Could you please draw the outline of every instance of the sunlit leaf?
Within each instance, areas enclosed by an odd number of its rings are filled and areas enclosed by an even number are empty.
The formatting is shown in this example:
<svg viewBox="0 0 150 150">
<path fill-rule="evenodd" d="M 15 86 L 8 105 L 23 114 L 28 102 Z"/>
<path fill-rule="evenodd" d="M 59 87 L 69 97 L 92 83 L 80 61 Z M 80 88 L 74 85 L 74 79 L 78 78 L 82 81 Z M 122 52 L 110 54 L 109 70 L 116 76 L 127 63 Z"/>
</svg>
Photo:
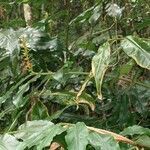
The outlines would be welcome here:
<svg viewBox="0 0 150 150">
<path fill-rule="evenodd" d="M 126 54 L 134 59 L 138 65 L 144 68 L 150 69 L 150 45 L 146 42 L 143 40 L 137 37 L 129 36 L 128 36 L 121 42 L 121 46 Z"/>
<path fill-rule="evenodd" d="M 105 73 L 108 67 L 110 59 L 110 46 L 108 42 L 99 47 L 98 52 L 93 58 L 92 61 L 92 72 L 94 76 L 96 84 L 98 98 L 101 99 L 102 99 L 102 97 L 101 88 L 104 76 Z"/>
<path fill-rule="evenodd" d="M 12 54 L 15 49 L 19 50 L 20 49 L 18 35 L 17 37 L 16 31 L 12 30 L 14 29 L 9 29 L 7 30 L 1 30 L 0 33 L 0 48 L 4 48 L 4 49 L 8 50 L 8 54 L 11 54 L 12 56 Z M 19 54 L 19 51 L 18 52 Z"/>
<path fill-rule="evenodd" d="M 16 150 L 17 146 L 19 145 L 19 141 L 17 141 L 17 140 L 14 136 L 7 134 L 3 135 L 0 135 L 0 150 Z"/>
</svg>

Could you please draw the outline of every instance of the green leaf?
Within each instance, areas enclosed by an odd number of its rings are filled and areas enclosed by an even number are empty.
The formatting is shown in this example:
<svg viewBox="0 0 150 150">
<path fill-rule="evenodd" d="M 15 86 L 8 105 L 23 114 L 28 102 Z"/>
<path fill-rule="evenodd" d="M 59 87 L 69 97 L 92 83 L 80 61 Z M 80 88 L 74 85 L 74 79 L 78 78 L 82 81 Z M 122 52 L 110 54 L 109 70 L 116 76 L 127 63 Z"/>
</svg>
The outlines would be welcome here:
<svg viewBox="0 0 150 150">
<path fill-rule="evenodd" d="M 7 134 L 3 135 L 0 135 L 0 150 L 16 150 L 17 146 L 19 145 L 19 141 L 17 141 L 17 140 L 14 136 Z"/>
<path fill-rule="evenodd" d="M 67 106 L 61 110 L 59 110 L 54 113 L 47 118 L 47 119 L 51 121 L 51 120 L 58 119 L 61 114 L 68 108 L 71 106 Z"/>
<path fill-rule="evenodd" d="M 31 116 L 32 120 L 46 119 L 49 115 L 48 112 L 47 108 L 41 101 L 37 101 L 35 105 L 33 107 Z"/>
<path fill-rule="evenodd" d="M 121 47 L 122 47 L 124 51 L 128 56 L 133 58 L 139 66 L 144 67 L 142 68 L 150 69 L 150 45 L 145 41 L 137 37 L 129 36 L 127 36 L 121 43 Z"/>
<path fill-rule="evenodd" d="M 18 83 L 13 86 L 8 90 L 7 91 L 5 94 L 6 95 L 1 96 L 0 99 L 0 104 L 4 103 L 10 96 L 17 87 L 18 89 L 18 85 L 19 86 L 26 80 L 32 76 L 30 75 L 27 76 L 21 79 Z"/>
<path fill-rule="evenodd" d="M 60 134 L 65 131 L 65 129 L 58 125 L 54 125 L 49 129 L 48 128 L 47 133 L 45 137 L 46 138 L 43 138 L 40 142 L 37 147 L 37 150 L 42 150 L 44 147 L 49 146 L 55 136 Z"/>
<path fill-rule="evenodd" d="M 26 123 L 20 126 L 17 134 L 15 134 L 15 138 L 16 137 L 23 140 L 23 142 L 21 142 L 17 148 L 17 150 L 24 149 L 27 147 L 30 148 L 33 146 L 37 146 L 37 149 L 40 150 L 45 147 L 51 144 L 52 141 L 55 136 L 60 134 L 66 130 L 62 127 L 58 125 L 54 125 L 53 123 L 49 121 L 36 120 L 34 121 L 29 121 Z"/>
<path fill-rule="evenodd" d="M 76 100 L 77 92 L 67 91 L 52 93 L 48 91 L 46 91 L 43 95 L 44 97 L 50 95 L 50 96 L 54 96 L 56 98 L 55 101 L 56 102 L 58 102 L 60 104 L 70 106 L 79 104 L 84 104 L 88 105 L 91 109 L 92 110 L 96 109 L 95 108 L 95 102 L 93 98 L 88 94 L 86 93 L 82 93 L 78 100 L 78 102 L 76 102 Z"/>
<path fill-rule="evenodd" d="M 101 88 L 104 75 L 108 67 L 110 60 L 110 46 L 108 42 L 106 42 L 106 43 L 99 47 L 98 52 L 93 58 L 92 61 L 92 72 L 94 76 L 96 84 L 98 98 L 101 99 L 102 99 L 102 97 Z"/>
<path fill-rule="evenodd" d="M 27 83 L 25 84 L 21 86 L 20 86 L 18 91 L 13 98 L 13 104 L 18 108 L 23 106 L 25 102 L 25 99 L 23 98 L 23 94 L 29 90 L 29 83 Z"/>
<path fill-rule="evenodd" d="M 150 148 L 150 137 L 146 135 L 143 135 L 139 137 L 138 138 L 135 142 L 139 145 L 145 147 Z"/>
<path fill-rule="evenodd" d="M 71 25 L 72 23 L 77 22 L 82 22 L 82 23 L 89 19 L 91 15 L 94 8 L 94 6 L 90 8 L 83 12 L 82 13 L 72 20 L 71 21 L 69 24 Z"/>
<path fill-rule="evenodd" d="M 20 49 L 18 37 L 16 33 L 13 29 L 7 29 L 9 30 L 4 30 L 0 31 L 0 48 L 4 48 L 4 49 L 8 50 L 9 54 L 12 54 L 15 49 L 19 49 L 18 50 Z M 19 51 L 18 52 L 19 54 Z"/>
<path fill-rule="evenodd" d="M 101 7 L 102 9 L 101 5 L 99 5 L 94 8 L 92 16 L 89 18 L 89 22 L 92 24 L 96 22 L 99 18 L 101 14 Z"/>
<path fill-rule="evenodd" d="M 132 69 L 135 63 L 133 61 L 133 59 L 129 61 L 125 64 L 121 65 L 119 69 L 120 75 L 120 76 L 124 75 L 128 75 L 129 73 Z"/>
<path fill-rule="evenodd" d="M 78 123 L 69 129 L 67 130 L 67 134 L 65 138 L 66 140 L 66 142 L 68 146 L 68 150 L 86 150 L 86 147 L 88 143 L 88 139 L 87 139 L 89 134 L 88 131 L 88 130 L 85 124 L 84 123 L 80 123 L 80 122 Z"/>
<path fill-rule="evenodd" d="M 142 126 L 135 125 L 130 127 L 129 127 L 125 129 L 120 133 L 123 135 L 132 135 L 130 136 L 135 135 L 146 135 L 150 136 L 150 129 L 141 127 Z"/>
<path fill-rule="evenodd" d="M 97 133 L 96 133 L 93 132 L 89 134 L 89 138 L 87 139 L 89 139 L 89 143 L 96 149 L 94 150 L 120 150 L 119 144 L 115 141 L 113 137 L 108 135 L 101 135 Z"/>
<path fill-rule="evenodd" d="M 0 104 L 4 103 L 8 98 L 10 98 L 11 95 L 14 91 L 16 89 L 25 81 L 28 79 L 28 83 L 27 81 L 28 84 L 37 80 L 38 77 L 39 79 L 40 75 L 35 76 L 33 77 L 29 80 L 30 77 L 34 75 L 29 74 L 28 76 L 27 74 L 27 76 L 23 78 L 8 90 L 5 94 L 6 95 L 1 96 L 0 99 Z"/>
</svg>

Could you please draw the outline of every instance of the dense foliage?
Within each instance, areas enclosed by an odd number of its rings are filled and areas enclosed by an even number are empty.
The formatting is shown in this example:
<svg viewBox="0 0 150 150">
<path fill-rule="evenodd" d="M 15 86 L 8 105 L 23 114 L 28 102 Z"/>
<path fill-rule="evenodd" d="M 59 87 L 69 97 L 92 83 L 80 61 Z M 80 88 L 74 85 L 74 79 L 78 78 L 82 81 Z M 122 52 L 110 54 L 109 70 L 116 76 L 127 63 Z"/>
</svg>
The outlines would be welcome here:
<svg viewBox="0 0 150 150">
<path fill-rule="evenodd" d="M 149 82 L 150 78 L 150 21 L 150 5 L 148 0 L 40 0 L 1 0 L 0 3 L 0 103 L 0 150 L 48 149 L 53 150 L 57 149 L 80 150 L 113 150 L 150 149 L 150 86 Z"/>
</svg>

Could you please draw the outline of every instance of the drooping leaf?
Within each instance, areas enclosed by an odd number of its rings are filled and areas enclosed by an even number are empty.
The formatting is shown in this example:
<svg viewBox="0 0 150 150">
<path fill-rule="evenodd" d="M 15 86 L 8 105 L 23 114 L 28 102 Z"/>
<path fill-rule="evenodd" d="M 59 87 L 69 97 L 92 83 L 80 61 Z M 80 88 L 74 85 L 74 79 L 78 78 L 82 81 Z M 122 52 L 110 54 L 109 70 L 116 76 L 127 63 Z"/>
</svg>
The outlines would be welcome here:
<svg viewBox="0 0 150 150">
<path fill-rule="evenodd" d="M 0 135 L 0 150 L 16 150 L 16 149 L 19 144 L 19 142 L 14 136 L 7 134 L 3 135 Z"/>
<path fill-rule="evenodd" d="M 125 129 L 120 133 L 123 135 L 132 135 L 130 136 L 135 135 L 146 135 L 150 136 L 150 129 L 146 128 L 136 125 L 129 127 Z"/>
<path fill-rule="evenodd" d="M 121 42 L 121 46 L 124 51 L 128 56 L 133 58 L 139 66 L 144 67 L 142 68 L 150 69 L 150 45 L 148 44 L 147 43 L 147 42 L 137 37 L 129 36 L 128 36 Z"/>
<path fill-rule="evenodd" d="M 80 122 L 78 123 L 69 129 L 67 130 L 67 134 L 65 138 L 66 140 L 67 146 L 68 144 L 68 149 L 71 150 L 86 150 L 86 147 L 88 143 L 88 139 L 87 139 L 89 132 L 88 134 L 88 130 L 84 123 L 80 123 Z"/>
<path fill-rule="evenodd" d="M 101 99 L 102 99 L 102 97 L 101 88 L 104 76 L 105 73 L 108 67 L 110 59 L 110 46 L 108 42 L 99 47 L 98 52 L 93 58 L 92 61 L 92 72 L 94 76 L 96 84 L 98 98 Z"/>
<path fill-rule="evenodd" d="M 96 149 L 94 150 L 120 150 L 119 144 L 115 141 L 113 137 L 108 135 L 101 135 L 97 133 L 96 133 L 93 132 L 89 134 L 89 138 L 87 139 L 89 139 L 89 143 Z"/>
</svg>

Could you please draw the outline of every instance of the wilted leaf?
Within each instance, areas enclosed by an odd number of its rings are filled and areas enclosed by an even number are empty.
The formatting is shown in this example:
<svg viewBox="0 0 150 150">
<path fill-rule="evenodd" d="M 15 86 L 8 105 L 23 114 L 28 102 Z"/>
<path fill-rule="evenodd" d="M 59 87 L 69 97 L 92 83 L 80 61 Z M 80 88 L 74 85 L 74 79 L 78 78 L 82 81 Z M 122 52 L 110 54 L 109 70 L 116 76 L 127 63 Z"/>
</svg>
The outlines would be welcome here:
<svg viewBox="0 0 150 150">
<path fill-rule="evenodd" d="M 103 99 L 102 98 L 101 88 L 104 75 L 108 67 L 110 59 L 110 46 L 108 42 L 99 47 L 98 52 L 93 58 L 92 61 L 92 72 L 94 76 L 96 84 L 97 91 L 98 97 L 99 99 Z"/>
<path fill-rule="evenodd" d="M 108 135 L 102 135 L 95 133 L 90 133 L 89 136 L 89 142 L 95 149 L 96 150 L 120 150 L 119 144 L 115 141 L 113 137 Z"/>
<path fill-rule="evenodd" d="M 86 147 L 88 143 L 88 130 L 84 123 L 80 123 L 80 122 L 78 123 L 69 129 L 67 130 L 67 134 L 65 138 L 66 140 L 67 146 L 68 144 L 68 149 L 71 150 L 86 150 Z"/>
<path fill-rule="evenodd" d="M 146 42 L 143 40 L 137 37 L 129 36 L 128 36 L 121 42 L 121 46 L 126 54 L 134 59 L 138 65 L 144 68 L 150 69 L 150 45 Z"/>
</svg>

